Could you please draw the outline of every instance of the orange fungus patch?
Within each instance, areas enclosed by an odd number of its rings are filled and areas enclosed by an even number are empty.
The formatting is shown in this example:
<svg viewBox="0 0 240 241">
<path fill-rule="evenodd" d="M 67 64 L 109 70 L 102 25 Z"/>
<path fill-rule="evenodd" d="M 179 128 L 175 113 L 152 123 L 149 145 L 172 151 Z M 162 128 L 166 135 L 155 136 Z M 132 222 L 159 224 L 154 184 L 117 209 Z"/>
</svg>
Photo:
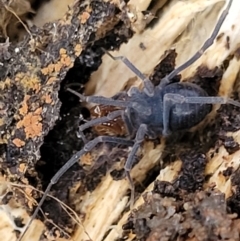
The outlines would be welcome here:
<svg viewBox="0 0 240 241">
<path fill-rule="evenodd" d="M 17 128 L 21 128 L 23 127 L 25 131 L 26 136 L 27 140 L 29 138 L 33 138 L 37 136 L 40 136 L 42 132 L 42 123 L 39 122 L 42 120 L 41 114 L 42 110 L 42 108 L 38 108 L 35 112 L 31 112 L 26 115 L 25 115 L 23 119 L 17 123 Z"/>
<path fill-rule="evenodd" d="M 18 138 L 15 138 L 13 141 L 13 142 L 17 147 L 21 147 L 25 145 L 25 142 Z"/>
</svg>

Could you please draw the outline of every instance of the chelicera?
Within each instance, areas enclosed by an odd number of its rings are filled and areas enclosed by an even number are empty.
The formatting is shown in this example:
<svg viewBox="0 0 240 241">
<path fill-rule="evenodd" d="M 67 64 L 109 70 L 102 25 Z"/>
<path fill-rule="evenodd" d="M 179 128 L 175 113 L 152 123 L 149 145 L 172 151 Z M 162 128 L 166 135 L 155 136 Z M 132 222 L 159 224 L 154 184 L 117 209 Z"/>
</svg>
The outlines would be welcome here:
<svg viewBox="0 0 240 241">
<path fill-rule="evenodd" d="M 127 131 L 121 116 L 117 117 L 113 120 L 109 120 L 111 121 L 101 123 L 98 125 L 93 126 L 94 129 L 97 134 L 101 135 L 118 136 L 122 136 L 126 135 Z M 113 106 L 97 105 L 90 109 L 91 117 L 94 119 L 100 118 L 106 116 L 110 113 L 119 109 Z"/>
<path fill-rule="evenodd" d="M 226 8 L 222 13 L 214 29 L 212 34 L 205 42 L 200 50 L 191 57 L 188 61 L 181 65 L 161 80 L 159 84 L 155 87 L 148 78 L 144 75 L 126 58 L 122 56 L 114 57 L 108 52 L 104 50 L 113 60 L 120 60 L 138 76 L 142 81 L 144 86 L 142 91 L 134 87 L 127 92 L 122 92 L 111 98 L 107 98 L 99 96 L 85 96 L 78 93 L 71 89 L 67 90 L 80 97 L 80 101 L 99 104 L 98 108 L 101 110 L 91 109 L 96 118 L 80 126 L 80 132 L 83 138 L 86 143 L 82 150 L 73 155 L 71 159 L 54 175 L 25 229 L 27 229 L 39 211 L 51 188 L 68 169 L 77 162 L 81 156 L 90 151 L 99 143 L 109 142 L 129 146 L 133 146 L 124 166 L 127 178 L 130 182 L 133 195 L 134 186 L 130 174 L 136 152 L 140 147 L 146 136 L 150 139 L 155 139 L 160 136 L 167 136 L 176 131 L 190 128 L 201 122 L 212 109 L 212 104 L 231 104 L 240 107 L 240 103 L 236 101 L 222 97 L 208 96 L 205 91 L 195 84 L 185 82 L 172 83 L 171 80 L 181 72 L 201 57 L 205 50 L 211 46 L 216 38 L 232 4 L 232 0 L 229 0 Z M 86 129 L 93 126 L 98 126 L 98 130 L 102 131 L 101 126 L 116 120 L 119 127 L 113 126 L 111 133 L 120 136 L 127 133 L 127 138 L 122 137 L 102 135 L 88 142 L 85 138 L 82 132 Z M 19 240 L 24 236 L 23 232 Z M 103 134 L 108 134 L 103 130 Z"/>
</svg>

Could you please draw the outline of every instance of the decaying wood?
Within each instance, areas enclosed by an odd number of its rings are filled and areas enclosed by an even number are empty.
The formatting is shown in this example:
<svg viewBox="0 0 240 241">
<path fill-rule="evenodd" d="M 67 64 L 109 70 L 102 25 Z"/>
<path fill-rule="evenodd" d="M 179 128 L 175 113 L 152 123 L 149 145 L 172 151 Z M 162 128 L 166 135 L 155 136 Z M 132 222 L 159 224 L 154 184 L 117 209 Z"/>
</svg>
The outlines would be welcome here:
<svg viewBox="0 0 240 241">
<path fill-rule="evenodd" d="M 40 197 L 39 193 L 28 187 L 29 182 L 40 190 L 44 184 L 36 168 L 36 163 L 40 160 L 47 162 L 39 148 L 47 142 L 51 148 L 60 146 L 56 142 L 68 143 L 77 130 L 78 120 L 73 123 L 60 112 L 60 106 L 66 108 L 63 98 L 59 100 L 64 87 L 73 84 L 83 85 L 90 78 L 85 87 L 85 94 L 111 96 L 134 85 L 141 86 L 140 81 L 121 63 L 104 56 L 99 69 L 90 76 L 100 63 L 101 53 L 92 61 L 91 57 L 102 47 L 108 49 L 122 47 L 112 55 L 125 55 L 145 74 L 152 75 L 156 66 L 160 77 L 184 62 L 196 52 L 210 35 L 226 2 L 220 0 L 168 1 L 129 1 L 127 5 L 120 1 L 98 1 L 75 1 L 63 19 L 53 23 L 49 23 L 41 28 L 33 27 L 27 39 L 14 45 L 8 42 L 0 44 L 0 75 L 1 107 L 0 116 L 1 138 L 1 169 L 3 174 L 1 184 L 2 203 L 1 208 L 0 236 L 6 236 L 5 240 L 16 240 L 16 233 L 8 230 L 20 229 L 10 221 L 19 216 L 25 224 L 29 217 L 25 210 L 30 211 L 35 203 L 32 199 Z M 73 240 L 114 240 L 121 239 L 176 240 L 199 240 L 227 238 L 239 240 L 239 175 L 240 110 L 231 106 L 216 106 L 203 123 L 192 129 L 190 133 L 178 134 L 166 139 L 161 137 L 157 142 L 146 141 L 139 155 L 139 161 L 134 167 L 131 173 L 137 188 L 137 200 L 134 207 L 138 209 L 131 213 L 129 209 L 129 182 L 123 178 L 117 179 L 117 172 L 110 172 L 116 167 L 120 172 L 129 150 L 109 147 L 103 145 L 81 159 L 80 166 L 69 171 L 52 190 L 51 194 L 70 205 L 75 211 L 81 221 L 76 225 L 62 210 L 58 211 L 57 201 L 51 199 L 43 209 L 62 231 L 51 225 L 42 240 L 60 240 L 57 236 L 68 233 Z M 233 0 L 233 4 L 216 41 L 198 61 L 181 73 L 181 81 L 191 81 L 197 83 L 211 95 L 229 96 L 239 99 L 239 56 L 240 36 L 239 21 L 240 11 L 237 0 Z M 45 226 L 50 226 L 46 219 L 44 223 L 36 219 L 23 240 L 38 240 Z M 88 165 L 105 156 L 119 159 L 118 165 L 103 165 L 88 176 Z M 75 146 L 68 149 L 64 149 L 56 160 L 63 162 L 82 146 L 82 142 L 73 138 Z M 44 139 L 52 128 L 60 139 L 53 139 L 52 143 Z M 76 118 L 76 113 L 81 114 L 81 104 L 76 112 L 77 105 L 68 110 L 72 119 Z M 80 72 L 75 80 L 70 72 L 78 68 Z M 130 26 L 136 33 L 128 42 L 123 44 L 131 35 Z M 66 130 L 67 140 L 60 130 L 55 131 L 57 127 Z"/>
<path fill-rule="evenodd" d="M 101 1 L 76 1 L 72 7 L 70 7 L 64 18 L 56 22 L 48 23 L 42 29 L 35 27 L 31 28 L 31 33 L 24 40 L 16 44 L 9 43 L 9 38 L 6 38 L 5 42 L 1 43 L 0 67 L 1 79 L 1 112 L 0 116 L 1 134 L 1 170 L 6 181 L 16 182 L 20 182 L 24 184 L 29 184 L 27 176 L 34 179 L 36 189 L 42 186 L 35 169 L 36 162 L 40 159 L 40 148 L 43 143 L 45 137 L 54 126 L 59 116 L 59 112 L 61 104 L 58 95 L 60 84 L 63 80 L 68 70 L 74 66 L 74 61 L 79 58 L 85 59 L 86 65 L 88 60 L 83 54 L 87 47 L 92 47 L 95 43 L 100 44 L 102 40 L 102 47 L 108 48 L 106 38 L 113 35 L 121 40 L 127 39 L 130 35 L 132 31 L 126 31 L 121 35 L 121 25 L 126 29 L 127 19 L 124 15 L 124 12 L 121 12 L 117 3 L 113 3 Z M 31 210 L 33 202 L 29 199 L 39 196 L 39 193 L 31 192 L 27 189 L 29 196 L 20 191 L 15 191 L 12 198 L 18 209 L 22 206 L 24 209 Z M 1 2 L 1 11 L 11 16 L 17 11 L 12 5 L 5 2 Z M 11 219 L 20 218 L 20 223 L 26 223 L 27 219 L 26 213 L 24 214 L 11 217 Z M 1 25 L 4 30 L 3 39 L 7 33 L 6 30 L 8 26 Z M 39 236 L 39 232 L 33 231 L 33 235 Z M 7 191 L 9 190 L 4 188 L 2 196 Z M 125 17 L 126 23 L 122 24 Z M 115 46 L 121 43 L 120 40 Z"/>
</svg>

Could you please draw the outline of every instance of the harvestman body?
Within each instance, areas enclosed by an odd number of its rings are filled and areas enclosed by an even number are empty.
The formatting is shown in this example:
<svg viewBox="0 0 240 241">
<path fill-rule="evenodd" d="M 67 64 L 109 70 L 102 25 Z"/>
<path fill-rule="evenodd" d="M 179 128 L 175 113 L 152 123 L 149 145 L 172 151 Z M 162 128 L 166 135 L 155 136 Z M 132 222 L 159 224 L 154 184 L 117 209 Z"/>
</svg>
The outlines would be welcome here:
<svg viewBox="0 0 240 241">
<path fill-rule="evenodd" d="M 206 115 L 210 112 L 213 104 L 224 104 L 228 103 L 240 107 L 240 103 L 231 99 L 227 99 L 222 97 L 209 97 L 205 91 L 195 84 L 189 83 L 171 83 L 171 79 L 177 75 L 183 70 L 199 59 L 206 49 L 212 45 L 227 15 L 233 0 L 229 0 L 226 8 L 222 13 L 214 29 L 212 34 L 199 51 L 185 63 L 174 70 L 168 75 L 162 79 L 159 85 L 154 87 L 149 78 L 143 75 L 129 60 L 122 56 L 114 57 L 109 53 L 105 51 L 113 60 L 120 60 L 136 74 L 144 82 L 144 89 L 141 91 L 136 88 L 132 88 L 129 92 L 123 92 L 124 100 L 121 100 L 96 96 L 91 96 L 87 97 L 77 93 L 71 89 L 67 89 L 78 96 L 83 101 L 112 106 L 120 107 L 120 110 L 113 111 L 106 116 L 95 119 L 88 122 L 80 127 L 80 132 L 89 127 L 109 121 L 121 116 L 124 122 L 129 135 L 130 139 L 106 136 L 100 136 L 86 143 L 83 149 L 78 152 L 54 175 L 37 207 L 34 212 L 30 220 L 26 225 L 25 230 L 20 236 L 19 241 L 21 240 L 30 225 L 36 216 L 48 194 L 51 188 L 68 169 L 77 162 L 82 155 L 92 150 L 98 143 L 109 142 L 130 146 L 133 146 L 125 165 L 126 175 L 130 182 L 133 195 L 134 186 L 130 175 L 130 171 L 133 164 L 135 154 L 144 140 L 146 134 L 150 139 L 154 139 L 161 135 L 166 136 L 175 131 L 189 128 L 194 126 L 204 119 Z M 86 141 L 83 134 L 83 140 Z"/>
</svg>

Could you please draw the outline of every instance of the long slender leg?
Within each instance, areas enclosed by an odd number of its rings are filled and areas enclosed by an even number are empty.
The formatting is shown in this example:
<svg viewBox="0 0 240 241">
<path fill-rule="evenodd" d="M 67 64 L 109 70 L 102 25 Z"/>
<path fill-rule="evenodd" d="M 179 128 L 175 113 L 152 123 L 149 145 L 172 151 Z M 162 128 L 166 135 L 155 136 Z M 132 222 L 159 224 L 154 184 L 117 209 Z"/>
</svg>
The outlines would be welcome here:
<svg viewBox="0 0 240 241">
<path fill-rule="evenodd" d="M 132 167 L 134 160 L 135 155 L 141 144 L 144 140 L 145 135 L 147 131 L 147 127 L 145 124 L 141 124 L 139 128 L 136 135 L 135 139 L 134 144 L 130 153 L 128 157 L 124 167 L 126 174 L 127 178 L 129 181 L 131 188 L 131 197 L 130 201 L 131 205 L 132 206 L 134 202 L 134 184 L 130 174 L 130 171 Z"/>
<path fill-rule="evenodd" d="M 79 97 L 81 100 L 82 101 L 90 103 L 94 103 L 99 104 L 108 105 L 120 107 L 128 107 L 130 105 L 128 101 L 119 100 L 111 99 L 113 98 L 108 98 L 100 96 L 85 96 L 69 88 L 67 90 L 72 93 Z"/>
<path fill-rule="evenodd" d="M 88 128 L 95 125 L 110 121 L 110 120 L 114 120 L 116 117 L 121 116 L 124 111 L 125 110 L 117 110 L 115 111 L 114 111 L 110 113 L 106 116 L 97 118 L 96 119 L 92 119 L 92 120 L 84 124 L 79 127 L 80 131 L 83 131 Z"/>
<path fill-rule="evenodd" d="M 77 132 L 77 136 L 80 140 L 81 138 L 85 145 L 87 142 L 88 142 L 86 136 L 85 138 L 85 133 L 84 135 L 83 131 L 80 130 L 80 127 L 79 130 Z"/>
<path fill-rule="evenodd" d="M 136 68 L 125 56 L 114 56 L 112 55 L 107 51 L 103 48 L 102 48 L 104 52 L 114 60 L 119 60 L 123 62 L 133 73 L 141 79 L 144 85 L 144 91 L 147 95 L 152 96 L 154 92 L 154 86 L 151 82 L 148 77 L 141 73 L 141 71 Z"/>
<path fill-rule="evenodd" d="M 78 133 L 80 137 L 81 137 L 85 144 L 87 143 L 87 139 L 86 139 L 84 134 L 83 131 L 88 128 L 95 125 L 110 121 L 110 120 L 114 120 L 117 117 L 122 115 L 124 111 L 125 110 L 118 110 L 114 111 L 108 114 L 107 116 L 101 117 L 94 119 L 91 120 L 84 124 L 79 127 L 79 133 Z"/>
<path fill-rule="evenodd" d="M 240 102 L 236 101 L 235 100 L 223 97 L 211 96 L 213 97 L 209 96 L 211 97 L 184 97 L 184 103 L 188 103 L 195 104 L 193 103 L 200 104 L 230 104 L 235 106 L 240 107 Z"/>
<path fill-rule="evenodd" d="M 52 186 L 52 185 L 56 184 L 61 176 L 71 167 L 76 163 L 77 163 L 80 157 L 86 153 L 90 151 L 99 143 L 108 142 L 120 144 L 130 146 L 131 146 L 135 143 L 133 141 L 124 139 L 124 138 L 113 137 L 105 136 L 99 136 L 93 140 L 88 142 L 81 151 L 80 151 L 73 155 L 69 161 L 60 168 L 58 172 L 54 175 L 47 187 L 40 201 L 31 218 L 29 221 L 26 225 L 24 230 L 21 234 L 18 240 L 19 241 L 21 241 L 25 233 L 31 224 L 32 222 L 36 217 L 39 211 L 49 192 Z"/>
<path fill-rule="evenodd" d="M 180 72 L 188 67 L 201 57 L 204 52 L 212 45 L 215 39 L 218 34 L 221 27 L 226 17 L 227 16 L 232 3 L 232 0 L 229 0 L 228 4 L 226 8 L 222 13 L 211 35 L 205 42 L 199 51 L 198 51 L 187 61 L 183 64 L 178 67 L 170 73 L 170 74 L 163 78 L 158 86 L 158 88 L 161 88 L 168 84 L 172 78 L 173 78 L 180 73 Z"/>
</svg>

